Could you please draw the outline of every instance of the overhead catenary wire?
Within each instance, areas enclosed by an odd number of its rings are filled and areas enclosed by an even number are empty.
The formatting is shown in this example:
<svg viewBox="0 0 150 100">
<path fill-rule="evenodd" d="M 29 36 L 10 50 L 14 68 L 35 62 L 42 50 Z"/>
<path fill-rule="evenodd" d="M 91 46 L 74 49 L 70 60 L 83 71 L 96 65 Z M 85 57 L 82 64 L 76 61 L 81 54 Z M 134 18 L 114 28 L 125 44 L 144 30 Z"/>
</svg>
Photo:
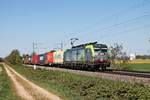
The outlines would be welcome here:
<svg viewBox="0 0 150 100">
<path fill-rule="evenodd" d="M 122 35 L 124 34 L 122 33 L 127 33 L 140 30 L 142 29 L 149 28 L 150 27 L 150 23 L 149 25 L 145 25 L 143 26 L 137 27 L 123 31 L 118 32 L 111 34 L 107 34 L 103 36 L 101 36 L 101 39 L 105 38 L 108 37 L 106 38 L 110 37 L 114 36 L 114 35 L 115 34 L 116 37 L 117 36 Z"/>
<path fill-rule="evenodd" d="M 98 32 L 100 35 L 101 31 L 107 30 L 111 28 L 126 24 L 127 23 L 137 20 L 143 18 L 147 16 L 150 16 L 150 14 L 146 14 L 144 15 L 135 17 L 121 22 L 113 24 L 109 26 L 104 27 L 92 32 L 93 31 L 89 32 L 83 32 L 83 34 L 78 34 L 82 32 L 80 31 L 71 32 L 73 36 L 74 37 L 66 38 L 66 36 L 64 41 L 63 39 L 64 43 L 68 44 L 66 43 L 68 43 L 70 38 L 79 38 L 82 42 L 82 39 L 81 38 L 85 36 L 89 36 L 87 35 L 93 33 L 93 34 L 97 32 Z M 110 19 L 111 21 L 112 17 L 119 16 L 120 14 L 124 14 L 128 12 L 130 12 L 136 9 L 144 6 L 150 4 L 150 1 L 146 0 L 142 0 L 144 1 L 141 3 L 135 4 L 125 9 L 121 10 L 118 11 L 118 12 L 111 15 L 102 19 L 105 19 L 103 20 L 107 19 L 106 21 L 110 21 L 108 19 Z M 94 27 L 100 23 L 96 23 L 96 24 L 92 26 L 92 25 L 87 28 L 84 29 L 91 29 L 91 27 Z M 71 34 L 69 33 L 65 34 L 69 36 Z"/>
<path fill-rule="evenodd" d="M 146 0 L 142 0 L 144 1 L 141 3 L 135 4 L 125 9 L 121 10 L 118 11 L 118 12 L 111 15 L 102 19 L 105 19 L 103 20 L 108 19 L 106 21 L 110 21 L 108 20 L 110 18 L 111 20 L 113 16 L 119 16 L 120 14 L 124 14 L 128 12 L 132 11 L 136 9 L 144 6 L 150 4 L 150 1 Z M 102 28 L 97 30 L 103 31 L 101 30 L 109 30 L 106 28 L 110 28 L 118 26 L 131 21 L 134 20 L 140 19 L 140 17 L 149 16 L 149 14 L 147 15 L 148 14 L 145 15 L 136 17 L 132 19 L 127 20 L 123 22 L 118 23 Z M 83 32 L 83 34 L 78 34 L 82 32 L 81 31 L 77 32 L 76 30 L 75 32 L 71 32 L 74 38 L 80 38 L 78 39 L 83 40 L 81 39 L 84 35 L 88 36 L 88 34 L 97 32 L 99 31 L 87 32 Z M 100 23 L 98 23 L 92 26 L 94 27 L 98 24 Z M 67 40 L 63 41 L 67 43 L 69 41 Z M 87 29 L 91 29 L 91 26 L 87 28 Z M 69 33 L 65 34 L 67 35 L 71 34 Z M 70 38 L 72 38 L 71 36 Z"/>
<path fill-rule="evenodd" d="M 118 12 L 111 15 L 107 17 L 102 18 L 102 20 L 106 20 L 104 21 L 106 22 L 112 19 L 113 17 L 118 16 L 121 14 L 124 14 L 131 11 L 136 9 L 137 8 L 142 7 L 146 5 L 150 4 L 150 1 L 146 0 L 142 0 L 144 1 L 141 3 L 135 4 L 137 5 L 132 5 L 132 6 L 122 10 L 119 10 Z M 90 29 L 92 29 L 90 28 L 95 27 L 99 24 L 103 26 L 103 25 L 98 22 L 98 23 L 95 24 L 88 27 L 84 28 L 84 30 L 87 29 L 85 30 Z M 71 32 L 77 34 L 84 32 L 82 33 L 86 33 L 85 32 L 81 31 L 74 31 L 76 32 Z"/>
<path fill-rule="evenodd" d="M 86 33 L 80 34 L 80 38 L 84 37 L 86 35 L 87 36 L 89 34 L 93 33 L 93 34 L 97 32 L 98 32 L 100 35 L 102 31 L 110 29 L 114 27 L 118 27 L 118 26 L 126 24 L 134 21 L 137 20 L 144 18 L 148 16 L 150 16 L 150 13 L 143 15 L 132 18 L 118 23 L 105 27 L 99 29 L 99 31 L 95 31 Z M 78 36 L 78 38 L 79 38 L 79 37 Z"/>
</svg>

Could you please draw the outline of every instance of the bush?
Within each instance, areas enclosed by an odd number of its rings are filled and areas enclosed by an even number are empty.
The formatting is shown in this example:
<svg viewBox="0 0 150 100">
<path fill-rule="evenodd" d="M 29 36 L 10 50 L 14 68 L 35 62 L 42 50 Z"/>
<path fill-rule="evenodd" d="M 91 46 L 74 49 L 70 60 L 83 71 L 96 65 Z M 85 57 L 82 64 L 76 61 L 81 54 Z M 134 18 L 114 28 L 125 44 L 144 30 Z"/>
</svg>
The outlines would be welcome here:
<svg viewBox="0 0 150 100">
<path fill-rule="evenodd" d="M 20 55 L 20 53 L 16 48 L 15 50 L 11 50 L 13 51 L 4 59 L 7 61 L 12 64 L 21 64 L 22 63 L 22 59 Z"/>
</svg>

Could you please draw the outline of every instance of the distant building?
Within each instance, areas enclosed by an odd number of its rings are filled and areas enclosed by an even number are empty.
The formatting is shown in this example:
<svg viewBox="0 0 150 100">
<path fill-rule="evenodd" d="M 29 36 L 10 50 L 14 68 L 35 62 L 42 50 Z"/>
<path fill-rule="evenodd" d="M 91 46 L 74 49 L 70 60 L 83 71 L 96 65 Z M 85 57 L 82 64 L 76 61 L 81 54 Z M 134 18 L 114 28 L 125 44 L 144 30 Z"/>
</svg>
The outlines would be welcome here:
<svg viewBox="0 0 150 100">
<path fill-rule="evenodd" d="M 130 60 L 132 60 L 136 59 L 136 54 L 131 53 L 130 56 Z"/>
</svg>

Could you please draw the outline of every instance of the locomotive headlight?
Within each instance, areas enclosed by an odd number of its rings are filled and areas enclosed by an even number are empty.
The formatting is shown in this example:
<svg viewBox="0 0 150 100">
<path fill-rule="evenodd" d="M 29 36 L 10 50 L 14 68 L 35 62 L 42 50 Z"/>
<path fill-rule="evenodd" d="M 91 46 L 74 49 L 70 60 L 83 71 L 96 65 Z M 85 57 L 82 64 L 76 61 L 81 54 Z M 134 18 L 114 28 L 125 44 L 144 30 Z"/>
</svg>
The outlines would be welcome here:
<svg viewBox="0 0 150 100">
<path fill-rule="evenodd" d="M 103 53 L 99 53 L 99 55 L 103 56 L 105 54 Z"/>
<path fill-rule="evenodd" d="M 100 58 L 100 61 L 103 61 L 103 58 Z"/>
</svg>

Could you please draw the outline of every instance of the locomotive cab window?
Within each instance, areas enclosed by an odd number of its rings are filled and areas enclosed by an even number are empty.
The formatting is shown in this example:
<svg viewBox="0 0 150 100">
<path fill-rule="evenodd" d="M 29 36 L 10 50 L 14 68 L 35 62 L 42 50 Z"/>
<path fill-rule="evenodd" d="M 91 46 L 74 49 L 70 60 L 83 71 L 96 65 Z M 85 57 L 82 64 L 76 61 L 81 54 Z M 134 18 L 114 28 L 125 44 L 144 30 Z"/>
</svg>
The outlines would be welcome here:
<svg viewBox="0 0 150 100">
<path fill-rule="evenodd" d="M 107 52 L 108 52 L 107 48 L 100 48 L 102 49 L 98 48 L 100 49 L 94 49 L 95 53 L 95 58 L 94 56 L 95 60 L 106 60 L 107 58 Z"/>
<path fill-rule="evenodd" d="M 107 49 L 94 49 L 95 53 L 96 54 L 103 53 L 107 53 Z"/>
</svg>

